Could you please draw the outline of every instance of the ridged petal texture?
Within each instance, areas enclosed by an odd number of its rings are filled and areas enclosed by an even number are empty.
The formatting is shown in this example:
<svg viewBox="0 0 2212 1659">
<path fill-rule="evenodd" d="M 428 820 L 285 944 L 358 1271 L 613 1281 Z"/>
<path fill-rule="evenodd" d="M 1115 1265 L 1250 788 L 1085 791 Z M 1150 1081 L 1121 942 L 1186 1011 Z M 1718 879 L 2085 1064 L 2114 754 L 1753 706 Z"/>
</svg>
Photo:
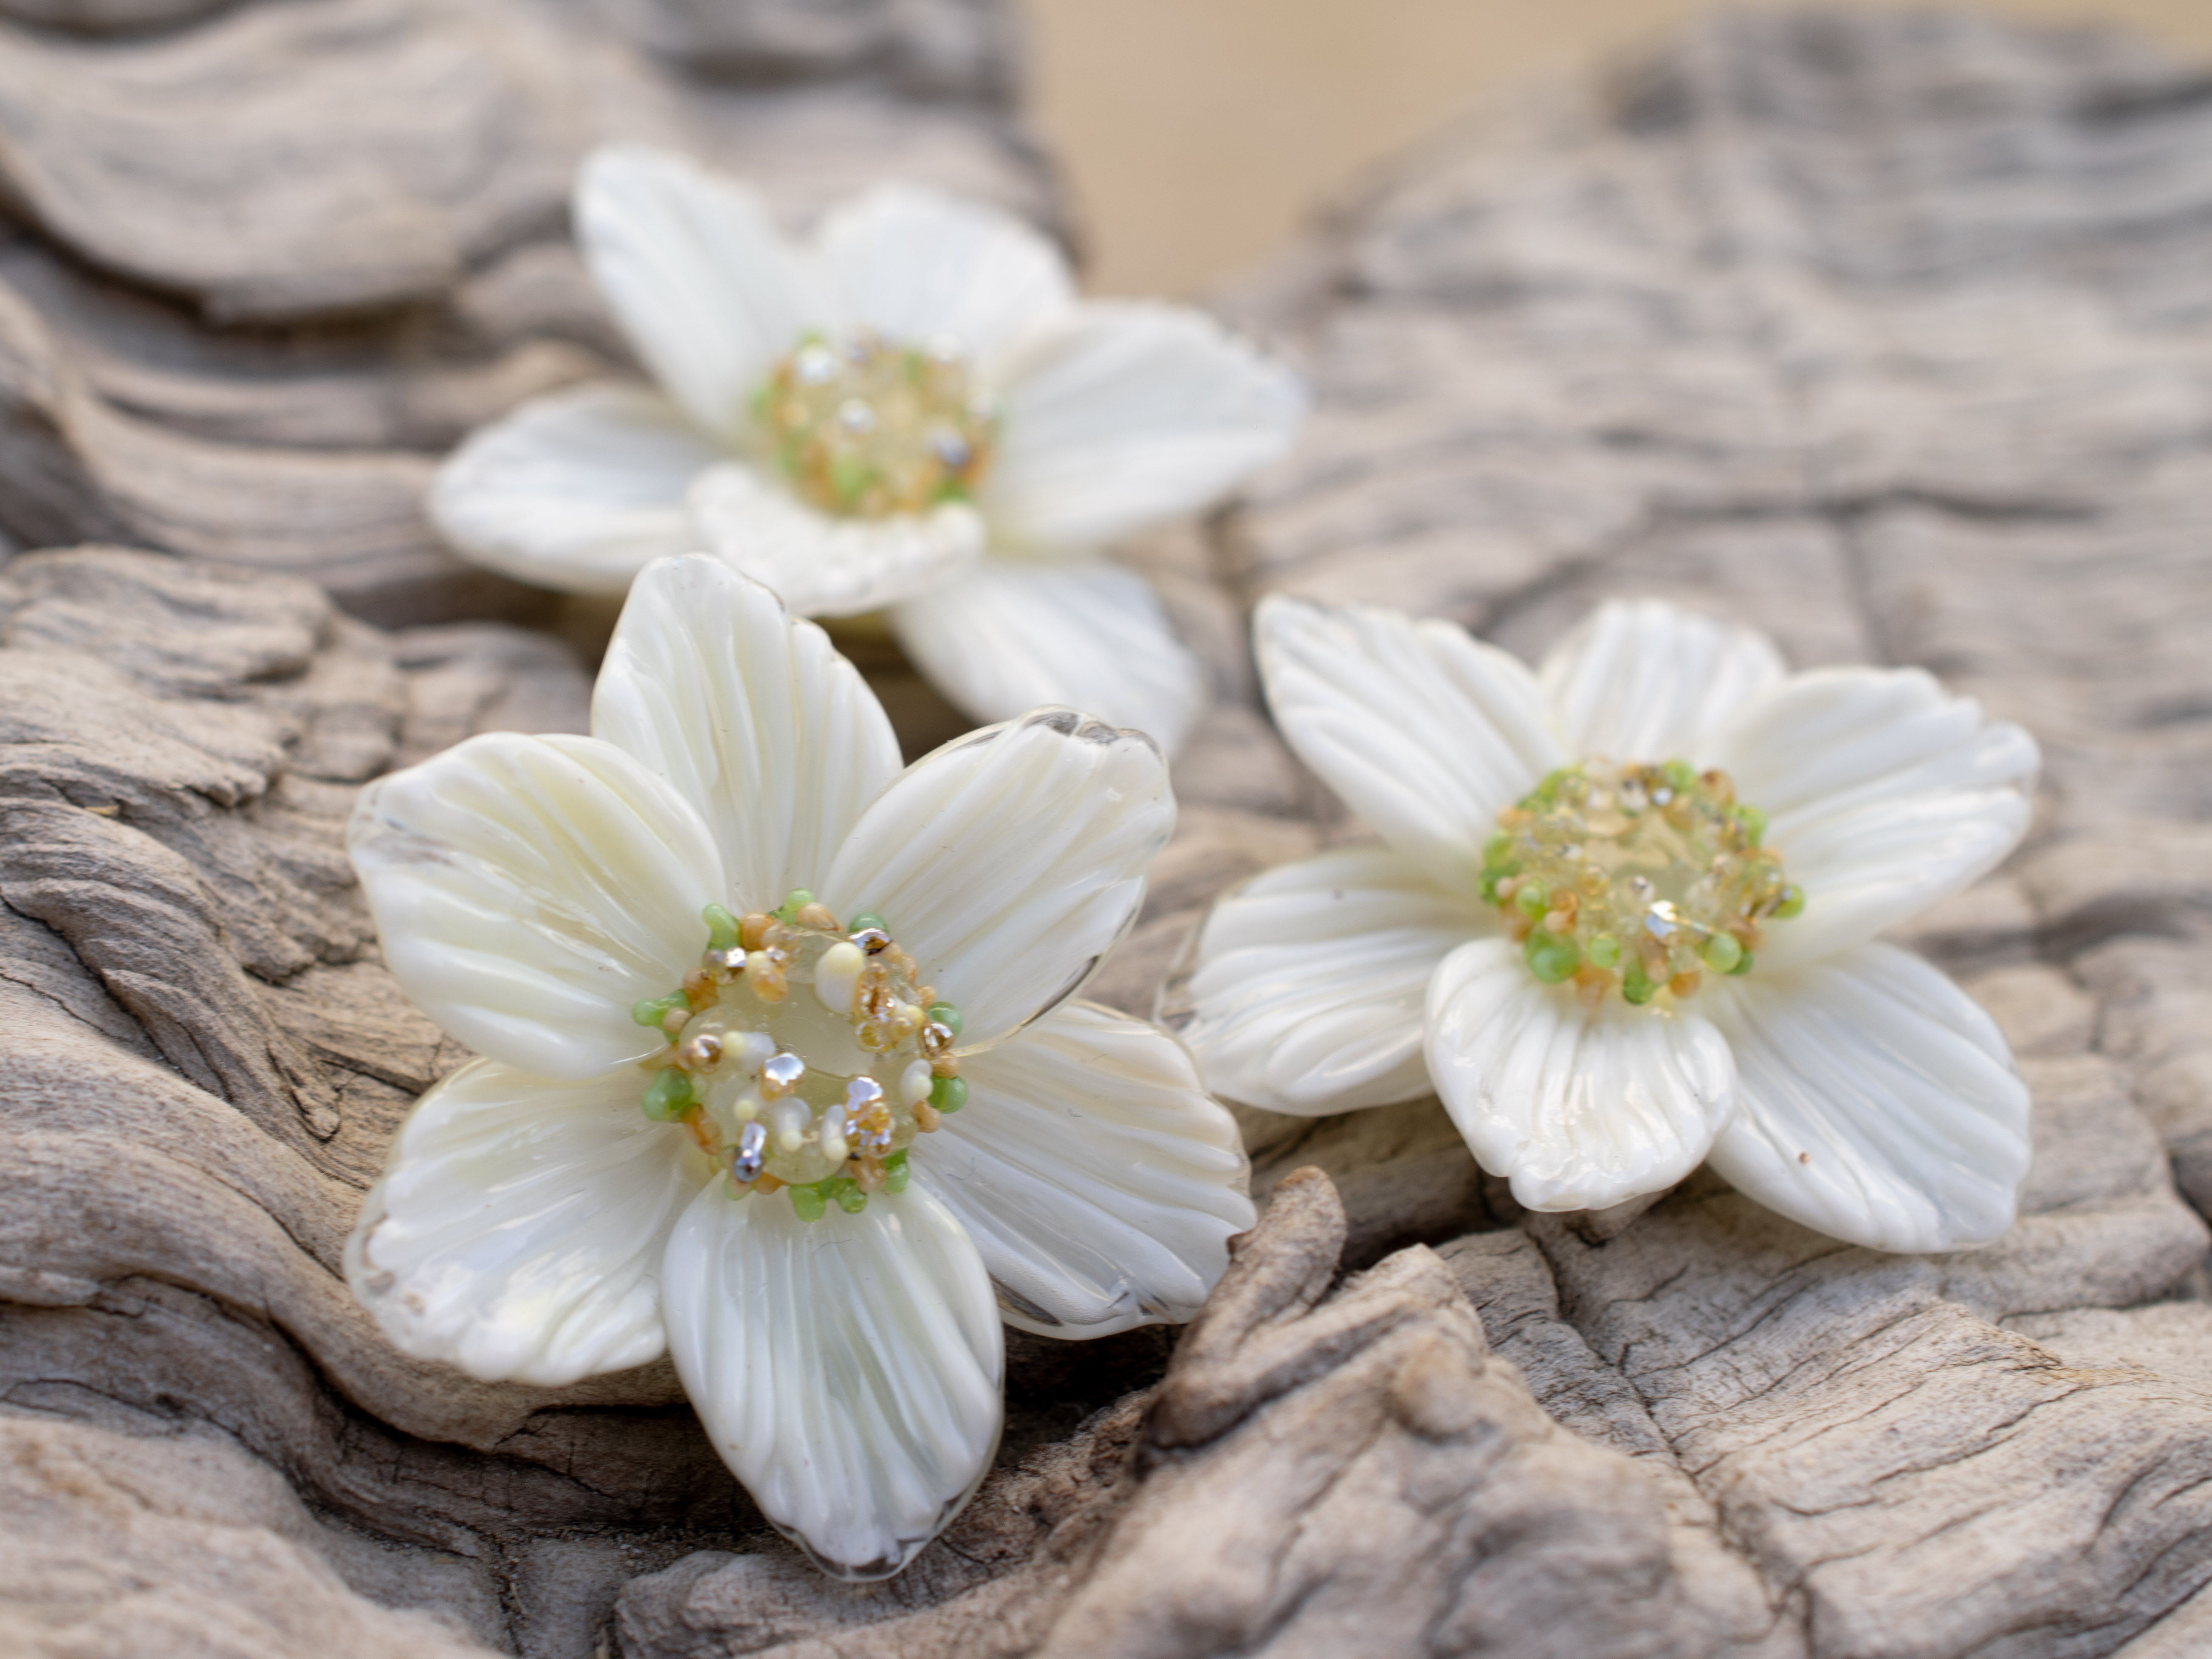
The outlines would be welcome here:
<svg viewBox="0 0 2212 1659">
<path fill-rule="evenodd" d="M 1998 864 L 2027 829 L 2039 757 L 2033 738 L 2016 724 L 1988 721 L 1975 700 L 1950 695 L 1923 671 L 1839 668 L 1799 674 L 1747 708 L 1717 736 L 1711 753 L 1733 776 L 1741 796 L 1769 813 L 1766 836 L 1808 897 L 1802 915 L 1770 927 L 1759 960 L 1769 969 L 1804 963 L 1850 948 L 1960 890 Z"/>
<path fill-rule="evenodd" d="M 985 1048 L 1074 994 L 1135 919 L 1151 860 L 1172 830 L 1175 812 L 1165 761 L 1149 738 L 1063 710 L 1041 710 L 1021 720 L 970 733 L 912 765 L 868 808 L 817 891 L 836 915 L 875 912 L 918 962 L 924 979 L 963 1012 L 963 1048 Z"/>
<path fill-rule="evenodd" d="M 645 387 L 594 384 L 534 399 L 473 434 L 440 468 L 429 503 L 440 534 L 472 560 L 523 580 L 570 592 L 619 594 L 651 559 L 688 550 L 694 537 L 684 507 L 685 491 L 721 454 L 668 399 Z"/>
<path fill-rule="evenodd" d="M 1245 1190 L 1247 1165 L 1234 1119 L 1205 1093 L 1189 1055 L 1157 1027 L 1092 1004 L 1066 1003 L 1006 1042 L 964 1063 L 969 1103 L 915 1149 L 915 1181 L 941 1198 L 981 1252 L 1008 1322 L 1042 1334 L 1087 1339 L 1152 1322 L 1188 1320 L 1227 1265 L 1227 1238 L 1254 1225 L 1256 1215 Z"/>
<path fill-rule="evenodd" d="M 1787 668 L 1772 644 L 1762 635 L 1657 601 L 1610 601 L 1600 605 L 1547 656 L 1540 674 L 1556 733 L 1571 762 L 1601 755 L 1628 764 L 1684 758 L 1705 767 L 1711 735 L 1735 710 L 1784 679 Z"/>
<path fill-rule="evenodd" d="M 816 626 L 793 623 L 773 593 L 701 555 L 655 564 L 636 583 L 611 641 L 593 695 L 593 731 L 672 785 L 714 836 L 731 885 L 712 902 L 773 908 L 790 889 L 817 884 L 865 811 L 901 769 L 896 738 L 872 692 Z"/>
<path fill-rule="evenodd" d="M 1938 970 L 1898 948 L 1875 943 L 1789 973 L 1759 974 L 1722 990 L 1711 1012 L 1736 1058 L 1740 1111 L 1716 1140 L 1710 1161 L 1732 1184 L 1768 1207 L 1832 1237 L 1888 1251 L 1940 1251 L 1990 1241 L 2010 1226 L 2030 1158 L 2028 1093 L 1991 1018 Z"/>
<path fill-rule="evenodd" d="M 1483 1168 L 1509 1176 L 1515 1199 L 1531 1210 L 1603 1209 L 1680 1181 L 1703 1159 L 1733 1106 L 1734 1069 L 1728 1044 L 1710 1022 L 1694 1012 L 1658 1017 L 1613 999 L 1594 1009 L 1584 1007 L 1569 988 L 1539 984 L 1509 941 L 1486 939 L 1461 946 L 1437 970 L 1428 1000 L 1426 1049 L 1431 1073 L 1443 1103 Z"/>
<path fill-rule="evenodd" d="M 416 1358 L 447 1361 L 479 1378 L 555 1385 L 648 1362 L 665 1349 L 659 1286 L 666 1240 L 678 1214 L 708 1176 L 708 1165 L 677 1134 L 641 1115 L 639 1076 L 633 1069 L 571 1084 L 532 1077 L 491 1060 L 476 1060 L 443 1080 L 420 1101 L 395 1137 L 384 1175 L 371 1190 L 345 1251 L 347 1281 L 394 1345 Z"/>
<path fill-rule="evenodd" d="M 874 519 L 832 516 L 810 507 L 781 485 L 743 462 L 726 461 L 696 476 L 684 502 L 698 544 L 734 569 L 765 584 L 799 614 L 840 616 L 879 609 L 957 580 L 981 556 L 987 538 L 985 525 L 972 506 L 946 501 L 924 514 L 904 514 Z"/>
<path fill-rule="evenodd" d="M 663 1311 L 675 1364 L 715 1447 L 775 1525 L 801 1544 L 823 1569 L 845 1579 L 880 1578 L 897 1571 L 952 1517 L 988 1468 L 1002 1422 L 1003 1335 L 988 1278 L 975 1247 L 943 1204 L 921 1189 L 875 1196 L 860 1215 L 834 1210 L 812 1224 L 799 1220 L 780 1194 L 732 1200 L 719 1181 L 702 1190 L 678 1221 L 668 1243 Z"/>
<path fill-rule="evenodd" d="M 757 193 L 733 180 L 713 175 L 684 156 L 641 145 L 604 147 L 587 158 L 579 175 L 573 210 L 579 244 L 593 277 L 648 374 L 706 434 L 724 444 L 738 441 L 750 417 L 750 400 L 776 361 L 792 350 L 806 328 L 829 321 L 805 261 L 784 240 Z"/>
<path fill-rule="evenodd" d="M 630 1020 L 633 1003 L 669 992 L 706 943 L 701 908 L 725 898 L 720 857 L 701 817 L 673 788 L 616 746 L 593 738 L 496 733 L 477 737 L 363 790 L 349 830 L 349 845 L 380 933 L 386 963 L 410 997 L 452 1036 L 480 1053 L 536 1075 L 581 1080 L 649 1054 L 661 1040 Z"/>
<path fill-rule="evenodd" d="M 1045 704 L 1072 707 L 1112 724 L 1145 732 L 1172 755 L 1203 708 L 1206 690 L 1202 667 L 1175 635 L 1151 583 L 1127 568 L 1100 561 L 1055 562 L 990 559 L 896 608 L 891 621 L 905 653 L 952 702 L 978 720 L 1003 720 Z"/>
<path fill-rule="evenodd" d="M 906 183 L 878 185 L 828 215 L 815 240 L 821 268 L 837 292 L 842 318 L 895 340 L 920 344 L 948 338 L 970 352 L 986 377 L 992 378 L 1007 352 L 1024 334 L 1068 311 L 1075 301 L 1067 264 L 1054 244 L 1027 223 L 990 206 Z"/>
<path fill-rule="evenodd" d="M 1288 743 L 1364 823 L 1447 890 L 1474 893 L 1480 880 L 1481 845 L 1495 830 L 1495 816 L 1565 758 L 1551 733 L 1537 680 L 1520 661 L 1448 623 L 1415 620 L 1380 608 L 1324 606 L 1279 596 L 1263 601 L 1255 618 L 1255 646 L 1269 705 Z"/>
<path fill-rule="evenodd" d="M 1218 899 L 1204 923 L 1188 976 L 1164 999 L 1163 1013 L 1194 1054 L 1211 1087 L 1228 1097 L 1284 1113 L 1322 1115 L 1419 1097 L 1431 1090 L 1422 1039 L 1427 987 L 1437 967 L 1458 945 L 1497 928 L 1494 913 L 1443 891 L 1413 865 L 1386 848 L 1356 848 L 1329 852 L 1269 870 Z"/>
<path fill-rule="evenodd" d="M 1000 436 L 977 499 L 998 538 L 1014 546 L 1062 550 L 1093 549 L 1209 505 L 1287 450 L 1304 417 L 1307 399 L 1297 378 L 1198 312 L 1160 304 L 1087 303 L 1028 341 L 1008 370 Z"/>
</svg>

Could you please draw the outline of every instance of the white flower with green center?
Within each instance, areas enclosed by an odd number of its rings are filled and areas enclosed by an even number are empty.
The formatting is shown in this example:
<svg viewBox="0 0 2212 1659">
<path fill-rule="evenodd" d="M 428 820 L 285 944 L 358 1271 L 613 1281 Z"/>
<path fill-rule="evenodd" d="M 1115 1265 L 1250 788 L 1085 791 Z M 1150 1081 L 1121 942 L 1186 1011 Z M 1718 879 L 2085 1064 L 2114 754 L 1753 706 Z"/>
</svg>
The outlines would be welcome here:
<svg viewBox="0 0 2212 1659">
<path fill-rule="evenodd" d="M 974 718 L 999 720 L 1048 702 L 1079 707 L 1175 748 L 1204 703 L 1203 677 L 1143 578 L 1102 553 L 1132 534 L 1207 507 L 1289 446 L 1306 404 L 1297 379 L 1196 311 L 1151 303 L 1078 301 L 1064 258 L 1039 233 L 995 209 L 914 186 L 883 185 L 828 214 L 809 244 L 787 242 L 755 194 L 678 156 L 636 145 L 599 150 L 581 170 L 573 215 L 581 250 L 617 321 L 658 388 L 593 384 L 536 399 L 471 437 L 441 469 L 430 502 L 440 532 L 465 556 L 526 580 L 571 591 L 619 593 L 649 558 L 703 547 L 773 588 L 799 614 L 835 617 L 880 611 L 921 672 Z"/>
<path fill-rule="evenodd" d="M 2028 1161 L 2027 1097 L 1993 1022 L 1942 973 L 1875 936 L 1991 870 L 2025 832 L 2039 757 L 2033 739 L 1917 671 L 1839 667 L 1790 675 L 1765 638 L 1654 602 L 1604 605 L 1535 672 L 1450 623 L 1273 598 L 1259 607 L 1255 638 L 1268 701 L 1287 742 L 1382 840 L 1275 868 L 1218 901 L 1161 1005 L 1218 1094 L 1279 1112 L 1319 1115 L 1438 1093 L 1478 1160 L 1534 1210 L 1601 1209 L 1668 1187 L 1705 1159 L 1744 1193 L 1827 1235 L 1891 1251 L 1932 1251 L 1989 1241 L 2009 1226 Z"/>
<path fill-rule="evenodd" d="M 988 1466 L 1002 1421 L 1000 1318 L 1048 1335 L 1085 1338 L 1192 1315 L 1226 1264 L 1226 1239 L 1253 1223 L 1237 1132 L 1174 1040 L 1151 1025 L 1070 998 L 1130 924 L 1175 811 L 1163 760 L 1149 739 L 1053 709 L 973 733 L 902 770 L 889 723 L 854 669 L 763 589 L 702 555 L 652 565 L 631 592 L 594 694 L 592 737 L 480 736 L 363 792 L 350 842 L 391 971 L 445 1030 L 483 1055 L 431 1090 L 402 1127 L 346 1249 L 348 1281 L 395 1344 L 483 1377 L 553 1384 L 645 1363 L 667 1350 L 715 1445 L 770 1519 L 834 1574 L 861 1579 L 894 1572 L 957 1510 Z"/>
</svg>

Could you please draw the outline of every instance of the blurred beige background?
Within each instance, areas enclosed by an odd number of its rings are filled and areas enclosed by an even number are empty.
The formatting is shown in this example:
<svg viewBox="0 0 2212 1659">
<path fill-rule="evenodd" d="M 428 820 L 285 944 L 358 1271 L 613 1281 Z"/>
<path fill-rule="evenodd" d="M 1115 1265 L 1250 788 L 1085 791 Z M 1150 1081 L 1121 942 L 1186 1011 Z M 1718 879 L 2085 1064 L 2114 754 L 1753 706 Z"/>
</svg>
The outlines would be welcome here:
<svg viewBox="0 0 2212 1659">
<path fill-rule="evenodd" d="M 1513 77 L 1570 69 L 1660 35 L 1705 8 L 1695 0 L 1025 0 L 1036 74 L 1034 114 L 1072 175 L 1088 239 L 1091 286 L 1108 293 L 1185 295 L 1262 258 L 1282 244 L 1306 209 L 1366 162 L 1430 131 L 1467 99 Z M 2212 60 L 2212 0 L 1983 0 L 1986 9 L 2028 19 L 2129 24 L 2191 56 Z"/>
</svg>

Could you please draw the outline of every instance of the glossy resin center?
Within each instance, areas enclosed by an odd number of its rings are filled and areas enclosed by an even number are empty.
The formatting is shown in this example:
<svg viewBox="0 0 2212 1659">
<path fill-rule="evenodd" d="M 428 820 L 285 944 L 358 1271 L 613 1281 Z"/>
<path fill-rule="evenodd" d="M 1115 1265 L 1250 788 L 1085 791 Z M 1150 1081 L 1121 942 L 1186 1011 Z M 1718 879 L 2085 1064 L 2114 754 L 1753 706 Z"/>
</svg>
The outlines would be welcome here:
<svg viewBox="0 0 2212 1659">
<path fill-rule="evenodd" d="M 1737 799 L 1730 778 L 1717 769 L 1698 774 L 1685 761 L 1625 765 L 1594 757 L 1552 773 L 1529 794 L 1498 814 L 1499 829 L 1484 848 L 1483 896 L 1499 906 L 1535 977 L 1550 984 L 1571 981 L 1593 1001 L 1616 990 L 1632 1005 L 1692 997 L 1706 973 L 1749 973 L 1766 922 L 1798 915 L 1805 896 L 1784 878 L 1781 855 L 1762 844 L 1765 815 Z"/>
<path fill-rule="evenodd" d="M 939 341 L 923 348 L 897 343 L 862 331 L 837 339 L 811 336 L 777 365 L 760 395 L 759 410 L 779 465 L 799 496 L 827 513 L 868 519 L 923 512 L 943 501 L 968 498 L 988 462 L 995 418 L 992 403 L 975 385 L 966 355 L 955 341 Z"/>
<path fill-rule="evenodd" d="M 705 912 L 708 945 L 677 993 L 636 1005 L 633 1018 L 665 1033 L 670 1046 L 649 1061 L 641 1103 L 647 1117 L 679 1125 L 726 1170 L 732 1196 L 786 1189 L 803 1218 L 817 1219 L 830 1203 L 858 1212 L 873 1193 L 902 1190 L 908 1181 L 908 1147 L 966 1102 L 954 1049 L 962 1025 L 958 1010 L 916 981 L 916 965 L 875 915 L 857 916 L 846 927 L 804 891 L 792 893 L 779 910 L 736 916 L 717 906 Z"/>
</svg>

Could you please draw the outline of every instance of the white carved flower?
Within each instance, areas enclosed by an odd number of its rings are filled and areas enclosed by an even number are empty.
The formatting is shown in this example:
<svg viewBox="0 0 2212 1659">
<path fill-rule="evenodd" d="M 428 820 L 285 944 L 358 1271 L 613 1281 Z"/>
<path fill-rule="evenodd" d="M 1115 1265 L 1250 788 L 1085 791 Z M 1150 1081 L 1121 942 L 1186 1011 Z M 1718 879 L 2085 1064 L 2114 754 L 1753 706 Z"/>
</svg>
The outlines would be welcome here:
<svg viewBox="0 0 2212 1659">
<path fill-rule="evenodd" d="M 907 653 L 947 697 L 981 720 L 1061 702 L 1150 732 L 1172 751 L 1204 702 L 1200 666 L 1176 639 L 1148 583 L 1101 550 L 1134 532 L 1205 508 L 1288 447 L 1306 402 L 1297 380 L 1196 311 L 1152 303 L 1079 301 L 1060 253 L 1034 229 L 994 209 L 915 186 L 883 185 L 831 211 L 805 246 L 787 241 L 755 193 L 672 154 L 622 145 L 589 157 L 575 191 L 575 232 L 599 286 L 657 388 L 597 383 L 539 398 L 471 436 L 441 469 L 430 502 L 441 532 L 466 556 L 523 580 L 572 591 L 618 593 L 649 558 L 703 546 L 775 590 L 795 612 L 831 617 L 884 610 Z"/>
<path fill-rule="evenodd" d="M 1000 1316 L 1024 1329 L 1081 1338 L 1192 1315 L 1226 1263 L 1225 1240 L 1253 1221 L 1237 1132 L 1171 1036 L 1072 995 L 1129 925 L 1174 811 L 1163 760 L 1147 738 L 1052 709 L 971 734 L 902 770 L 886 718 L 852 666 L 760 586 L 697 555 L 648 567 L 629 598 L 594 694 L 592 737 L 481 736 L 368 788 L 350 842 L 391 971 L 445 1030 L 483 1055 L 433 1088 L 403 1125 L 346 1249 L 348 1281 L 395 1344 L 483 1377 L 556 1385 L 670 1352 L 714 1443 L 769 1516 L 833 1574 L 866 1578 L 897 1571 L 965 1500 L 989 1464 L 1002 1421 Z"/>
<path fill-rule="evenodd" d="M 1934 1251 L 1990 1240 L 2010 1224 L 2028 1157 L 2027 1095 L 1994 1023 L 1942 973 L 1875 936 L 1989 872 L 2025 832 L 2039 757 L 2033 739 L 1917 671 L 1849 667 L 1790 674 L 1765 638 L 1655 602 L 1603 605 L 1534 672 L 1451 623 L 1276 598 L 1259 608 L 1255 645 L 1270 705 L 1287 742 L 1382 840 L 1274 868 L 1220 900 L 1194 942 L 1193 963 L 1162 1002 L 1218 1094 L 1280 1112 L 1316 1115 L 1438 1093 L 1480 1163 L 1534 1210 L 1601 1209 L 1676 1182 L 1703 1160 L 1767 1206 L 1831 1236 L 1891 1251 Z"/>
</svg>

